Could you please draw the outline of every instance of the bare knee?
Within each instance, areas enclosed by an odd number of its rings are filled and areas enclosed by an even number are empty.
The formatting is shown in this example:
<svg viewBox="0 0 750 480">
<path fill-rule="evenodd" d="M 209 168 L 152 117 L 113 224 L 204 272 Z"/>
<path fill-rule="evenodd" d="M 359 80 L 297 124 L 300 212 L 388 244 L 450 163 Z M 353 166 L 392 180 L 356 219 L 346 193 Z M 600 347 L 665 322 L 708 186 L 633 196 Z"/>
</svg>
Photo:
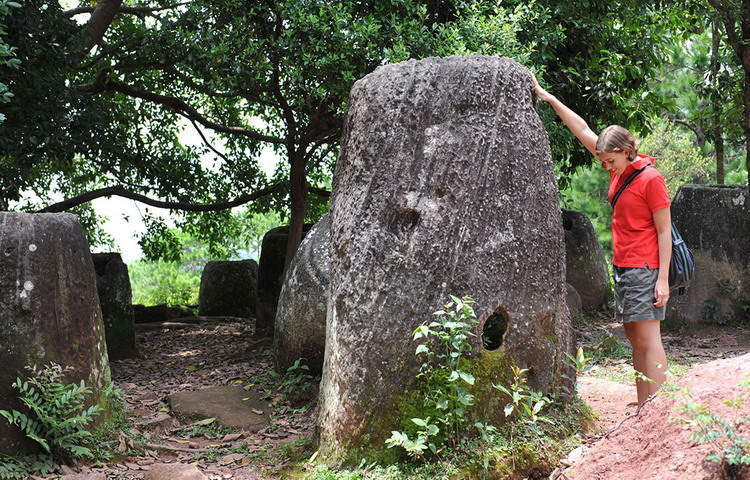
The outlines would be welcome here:
<svg viewBox="0 0 750 480">
<path fill-rule="evenodd" d="M 660 332 L 657 325 L 655 326 L 650 322 L 626 324 L 626 334 L 633 350 L 640 353 L 660 348 L 661 344 Z"/>
</svg>

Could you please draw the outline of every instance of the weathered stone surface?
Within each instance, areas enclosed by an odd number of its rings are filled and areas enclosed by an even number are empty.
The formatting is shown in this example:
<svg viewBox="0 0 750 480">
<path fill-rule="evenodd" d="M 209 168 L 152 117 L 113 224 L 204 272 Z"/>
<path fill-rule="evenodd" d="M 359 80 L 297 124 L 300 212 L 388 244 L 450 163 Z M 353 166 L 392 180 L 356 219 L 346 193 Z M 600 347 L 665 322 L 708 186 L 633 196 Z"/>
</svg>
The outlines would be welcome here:
<svg viewBox="0 0 750 480">
<path fill-rule="evenodd" d="M 225 426 L 244 430 L 250 432 L 255 432 L 267 426 L 270 422 L 271 408 L 269 404 L 260 399 L 257 393 L 245 390 L 238 386 L 219 386 L 197 391 L 178 392 L 169 396 L 168 398 L 171 409 L 174 413 L 201 418 L 216 418 L 218 422 Z"/>
<path fill-rule="evenodd" d="M 256 330 L 273 334 L 277 305 L 284 279 L 283 277 L 289 226 L 281 226 L 268 231 L 263 237 L 258 267 L 256 311 Z M 305 224 L 303 230 L 303 237 L 312 228 L 312 224 Z"/>
<path fill-rule="evenodd" d="M 318 375 L 322 369 L 325 346 L 325 327 L 330 276 L 330 215 L 325 215 L 313 227 L 303 240 L 291 264 L 280 294 L 275 322 L 274 349 L 275 364 L 277 371 L 284 373 L 296 360 L 301 358 L 312 374 Z"/>
<path fill-rule="evenodd" d="M 353 85 L 334 179 L 331 216 L 331 293 L 326 323 L 326 350 L 321 385 L 318 430 L 321 456 L 331 458 L 368 456 L 368 448 L 379 449 L 401 419 L 399 403 L 414 386 L 418 367 L 412 331 L 448 300 L 448 295 L 473 295 L 480 325 L 476 329 L 472 366 L 477 376 L 475 413 L 479 418 L 501 421 L 503 400 L 490 383 L 507 382 L 509 362 L 528 368 L 530 386 L 545 392 L 564 382 L 564 353 L 572 351 L 569 315 L 566 300 L 563 230 L 548 140 L 536 111 L 529 72 L 508 58 L 480 56 L 458 56 L 406 62 L 380 67 Z M 489 320 L 500 320 L 499 348 L 489 352 L 482 348 L 482 329 Z"/>
<path fill-rule="evenodd" d="M 733 319 L 750 321 L 750 312 L 743 310 L 742 305 L 750 306 L 750 214 L 746 206 L 748 188 L 719 185 L 688 185 L 682 186 L 674 198 L 671 209 L 672 219 L 694 256 L 696 265 L 695 277 L 684 295 L 677 295 L 673 292 L 667 307 L 667 316 L 669 320 L 693 323 L 698 322 L 723 323 Z"/>
<path fill-rule="evenodd" d="M 566 281 L 574 287 L 580 296 L 582 309 L 586 311 L 595 311 L 606 305 L 612 294 L 609 280 L 609 276 L 603 252 L 598 240 L 593 226 L 586 215 L 578 211 L 562 209 L 562 218 L 565 235 L 566 261 Z"/>
<path fill-rule="evenodd" d="M 232 316 L 249 318 L 255 315 L 256 295 L 256 286 L 258 271 L 258 264 L 253 260 L 242 260 L 240 261 L 212 261 L 207 263 L 202 272 L 199 296 L 199 315 L 206 316 Z"/>
<path fill-rule="evenodd" d="M 114 360 L 134 357 L 138 354 L 135 342 L 135 334 L 132 304 L 132 294 L 128 270 L 119 253 L 99 253 L 92 255 L 96 276 L 97 290 L 104 323 L 107 347 L 110 360 Z"/>
<path fill-rule="evenodd" d="M 98 401 L 103 387 L 111 380 L 101 312 L 98 301 L 94 268 L 88 244 L 76 216 L 69 214 L 35 214 L 0 212 L 0 366 L 0 409 L 21 409 L 16 390 L 11 387 L 17 376 L 26 377 L 25 366 L 34 365 L 39 366 L 52 362 L 74 368 L 66 377 L 67 382 L 84 380 L 95 394 L 88 396 L 90 403 Z M 0 454 L 16 455 L 20 452 L 33 450 L 17 428 L 2 420 L 0 424 Z"/>
<path fill-rule="evenodd" d="M 582 302 L 581 297 L 577 290 L 573 286 L 566 282 L 566 300 L 571 316 L 575 316 L 576 315 L 582 313 Z"/>
<path fill-rule="evenodd" d="M 151 465 L 150 467 L 143 477 L 143 480 L 207 480 L 207 478 L 196 466 L 187 464 L 178 463 L 168 464 L 163 463 Z"/>
</svg>

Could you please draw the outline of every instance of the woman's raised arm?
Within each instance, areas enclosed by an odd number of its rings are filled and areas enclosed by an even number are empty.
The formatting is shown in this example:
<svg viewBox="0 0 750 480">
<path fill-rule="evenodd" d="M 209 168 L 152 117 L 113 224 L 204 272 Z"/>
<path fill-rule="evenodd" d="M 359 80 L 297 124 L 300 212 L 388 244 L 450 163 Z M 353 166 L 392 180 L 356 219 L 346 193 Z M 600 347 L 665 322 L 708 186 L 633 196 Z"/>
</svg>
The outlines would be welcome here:
<svg viewBox="0 0 750 480">
<path fill-rule="evenodd" d="M 577 114 L 540 86 L 533 72 L 532 76 L 534 87 L 534 91 L 540 99 L 549 103 L 563 122 L 571 132 L 587 149 L 592 155 L 596 157 L 596 144 L 598 136 L 589 127 L 585 121 Z"/>
</svg>

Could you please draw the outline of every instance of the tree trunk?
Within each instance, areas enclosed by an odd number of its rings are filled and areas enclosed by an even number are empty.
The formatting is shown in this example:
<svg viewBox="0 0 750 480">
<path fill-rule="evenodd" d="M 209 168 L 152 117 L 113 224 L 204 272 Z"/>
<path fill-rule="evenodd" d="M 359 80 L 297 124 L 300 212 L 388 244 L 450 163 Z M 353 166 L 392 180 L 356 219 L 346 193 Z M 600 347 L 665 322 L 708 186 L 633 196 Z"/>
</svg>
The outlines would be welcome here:
<svg viewBox="0 0 750 480">
<path fill-rule="evenodd" d="M 284 269 L 285 273 L 286 272 L 302 239 L 307 202 L 307 187 L 304 156 L 305 148 L 301 148 L 291 155 L 292 159 L 290 178 L 291 216 Z"/>
<path fill-rule="evenodd" d="M 713 132 L 716 163 L 716 183 L 723 184 L 725 180 L 724 163 L 723 127 L 721 121 L 722 107 L 722 103 L 719 97 L 719 44 L 720 40 L 719 23 L 719 19 L 715 16 L 712 22 L 711 76 L 712 78 L 712 89 L 711 100 L 713 111 Z"/>
</svg>

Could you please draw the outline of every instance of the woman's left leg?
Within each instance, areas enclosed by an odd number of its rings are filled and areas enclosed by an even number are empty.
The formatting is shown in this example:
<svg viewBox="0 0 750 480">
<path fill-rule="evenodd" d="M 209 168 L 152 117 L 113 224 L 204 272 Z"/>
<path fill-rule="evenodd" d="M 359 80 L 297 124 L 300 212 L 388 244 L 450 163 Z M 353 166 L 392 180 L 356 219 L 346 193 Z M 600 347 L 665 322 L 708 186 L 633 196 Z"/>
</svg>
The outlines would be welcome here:
<svg viewBox="0 0 750 480">
<path fill-rule="evenodd" d="M 635 370 L 651 380 L 636 379 L 636 385 L 638 397 L 638 403 L 642 404 L 648 397 L 657 392 L 666 378 L 664 372 L 667 367 L 666 355 L 662 344 L 660 330 L 660 321 L 656 320 L 648 321 L 633 321 L 624 323 L 625 331 L 633 350 L 633 366 Z"/>
</svg>

